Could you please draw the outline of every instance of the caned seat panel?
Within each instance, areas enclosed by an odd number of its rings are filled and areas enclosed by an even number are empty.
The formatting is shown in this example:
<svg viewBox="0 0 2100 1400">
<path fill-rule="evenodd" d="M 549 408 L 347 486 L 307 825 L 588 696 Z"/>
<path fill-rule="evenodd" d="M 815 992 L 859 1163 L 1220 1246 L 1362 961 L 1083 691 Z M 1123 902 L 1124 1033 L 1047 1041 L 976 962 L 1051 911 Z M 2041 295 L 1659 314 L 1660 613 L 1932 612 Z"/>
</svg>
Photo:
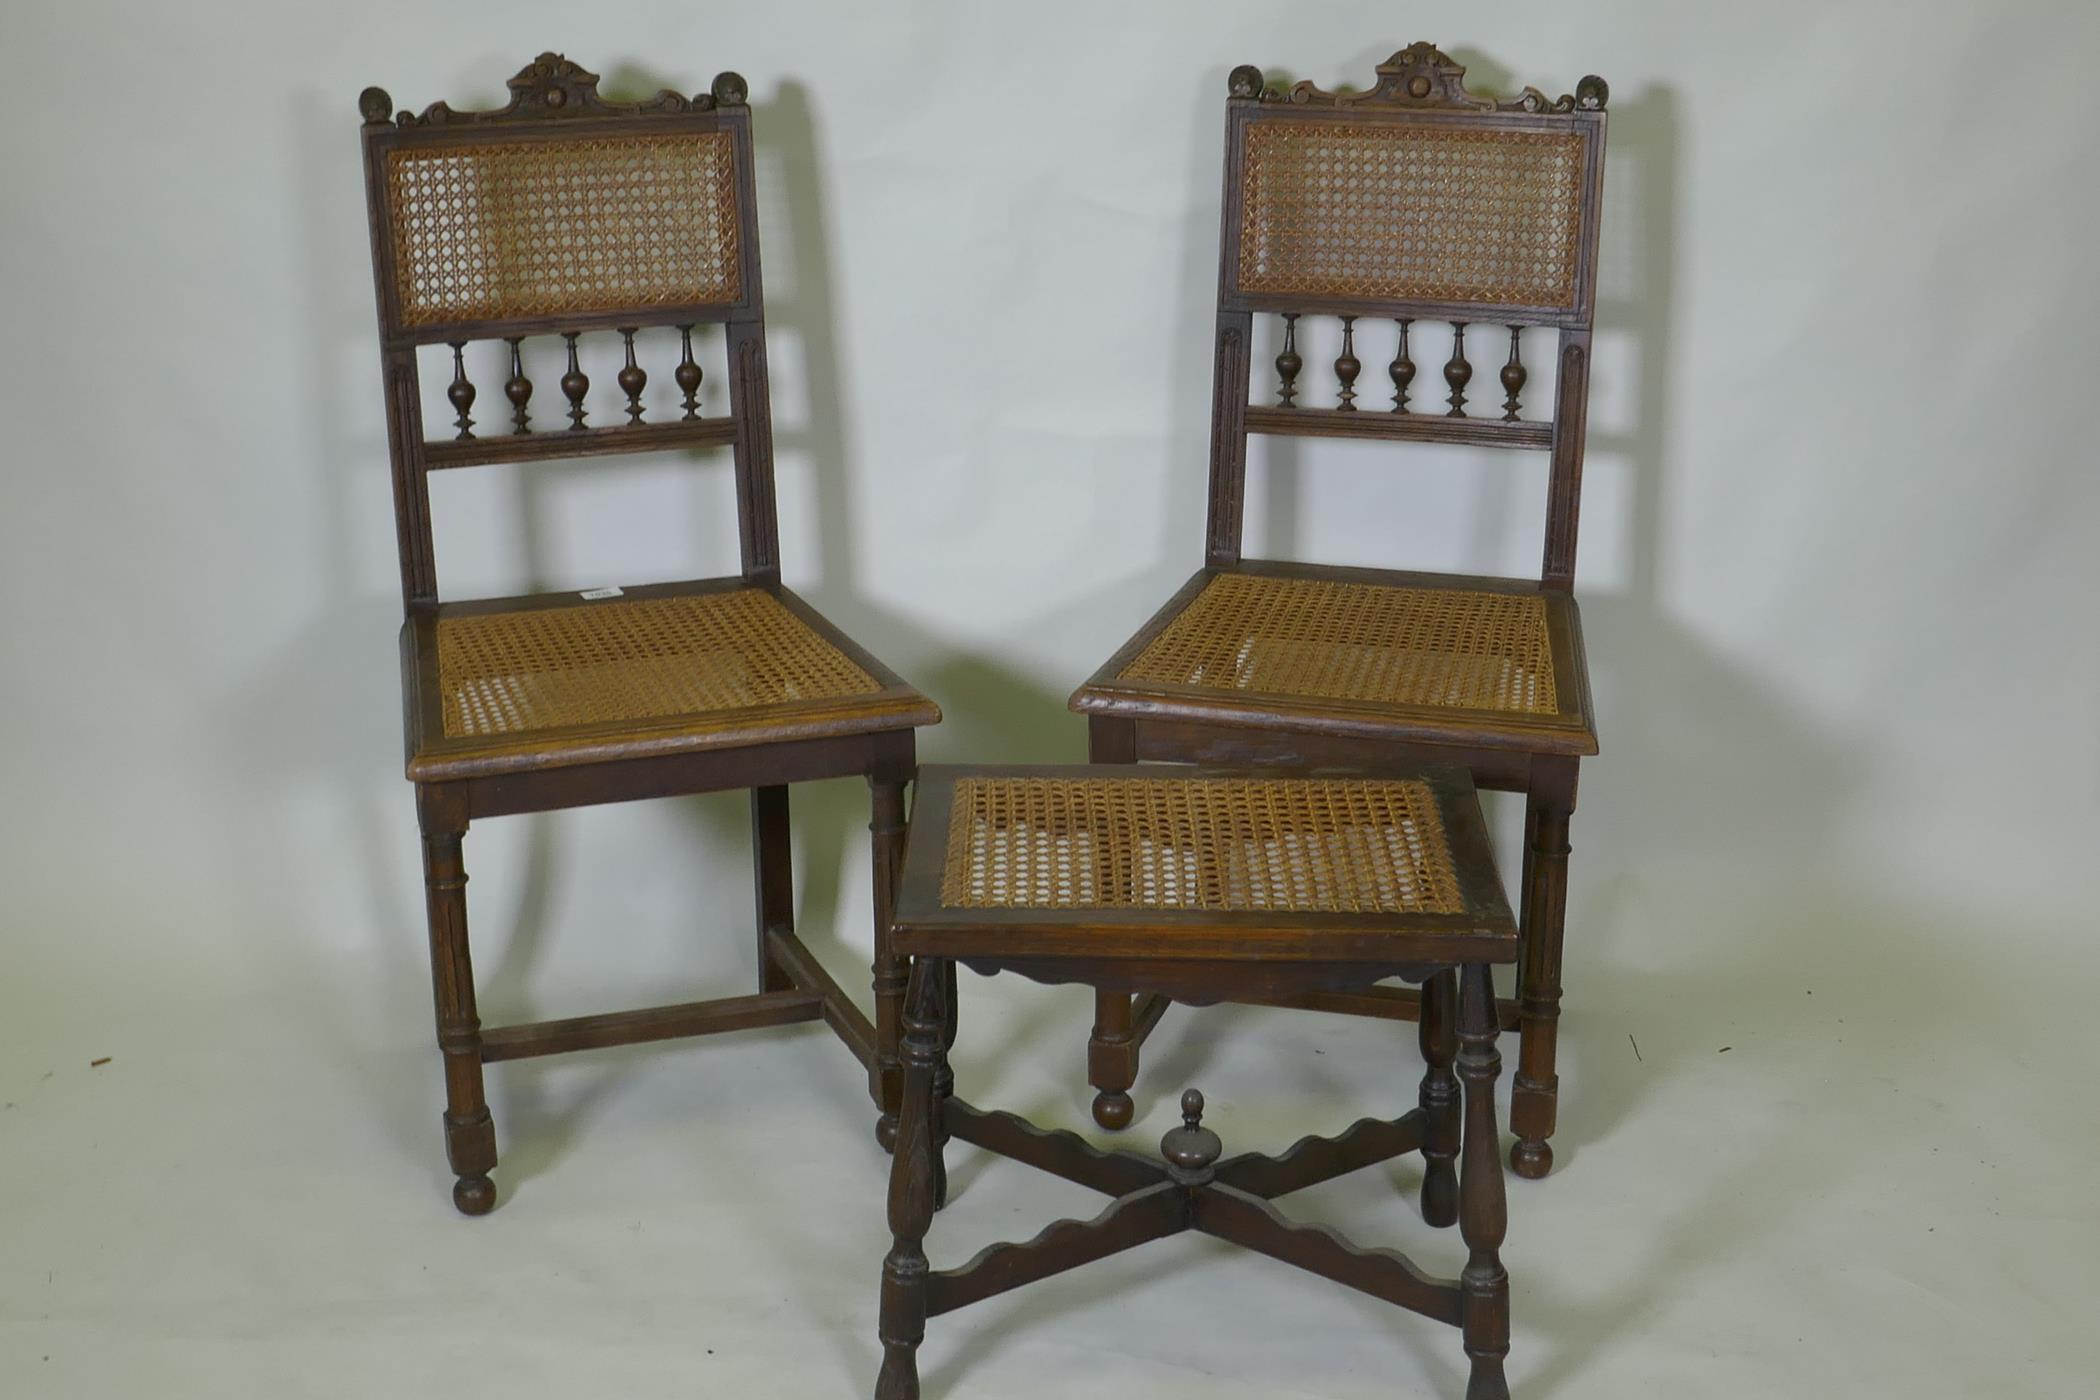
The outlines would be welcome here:
<svg viewBox="0 0 2100 1400">
<path fill-rule="evenodd" d="M 1356 782 L 1297 778 L 1088 778 L 987 776 L 959 780 L 951 808 L 941 898 L 947 907 L 1456 914 L 1464 910 L 1434 792 L 1421 780 Z"/>
<path fill-rule="evenodd" d="M 453 604 L 410 622 L 421 714 L 410 764 L 412 777 L 462 776 L 619 756 L 630 739 L 662 752 L 913 726 L 938 721 L 938 710 L 812 614 L 765 587 L 664 585 L 632 597 L 517 607 Z"/>
<path fill-rule="evenodd" d="M 1595 752 L 1573 600 L 1534 586 L 1370 570 L 1332 571 L 1313 566 L 1263 564 L 1243 570 L 1206 571 L 1074 697 L 1074 707 L 1086 713 L 1191 720 L 1315 729 L 1330 721 L 1345 732 L 1458 743 L 1472 740 L 1552 751 Z"/>
</svg>

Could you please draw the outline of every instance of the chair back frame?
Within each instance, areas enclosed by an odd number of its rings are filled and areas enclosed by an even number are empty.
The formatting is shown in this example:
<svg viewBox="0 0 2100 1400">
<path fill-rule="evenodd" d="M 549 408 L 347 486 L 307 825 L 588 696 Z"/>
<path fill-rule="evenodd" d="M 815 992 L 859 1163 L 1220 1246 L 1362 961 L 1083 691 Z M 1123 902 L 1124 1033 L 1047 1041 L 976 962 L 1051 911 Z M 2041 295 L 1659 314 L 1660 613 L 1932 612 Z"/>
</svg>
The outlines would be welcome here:
<svg viewBox="0 0 2100 1400">
<path fill-rule="evenodd" d="M 1550 100 L 1536 88 L 1502 101 L 1473 95 L 1463 85 L 1464 69 L 1430 43 L 1411 44 L 1377 67 L 1378 82 L 1361 94 L 1328 92 L 1301 81 L 1286 92 L 1266 89 L 1259 68 L 1244 65 L 1231 73 L 1221 226 L 1206 564 L 1237 568 L 1242 558 L 1246 443 L 1250 433 L 1478 444 L 1550 452 L 1542 584 L 1560 591 L 1572 590 L 1594 309 L 1607 87 L 1600 77 L 1584 77 L 1574 94 Z M 1250 201 L 1254 144 L 1301 142 L 1298 175 L 1329 186 L 1308 196 L 1302 189 L 1277 196 L 1283 220 L 1309 211 L 1330 218 L 1336 201 L 1350 197 L 1333 149 L 1302 150 L 1324 138 L 1370 142 L 1415 140 L 1452 150 L 1534 143 L 1558 148 L 1533 177 L 1513 177 L 1491 159 L 1481 169 L 1485 184 L 1453 194 L 1448 209 L 1459 220 L 1502 220 L 1497 236 L 1558 238 L 1562 261 L 1551 296 L 1532 295 L 1541 279 L 1503 244 L 1486 254 L 1521 272 L 1500 295 L 1435 295 L 1400 234 L 1360 241 L 1327 261 L 1351 271 L 1345 291 L 1321 290 L 1318 275 L 1283 290 L 1263 285 L 1319 232 L 1249 245 L 1249 231 L 1276 211 L 1249 205 L 1272 197 L 1258 190 Z M 1334 364 L 1342 400 L 1337 408 L 1299 407 L 1295 376 L 1303 365 L 1294 341 L 1298 315 L 1340 316 L 1344 348 Z M 1468 325 L 1490 320 L 1508 329 L 1510 358 L 1499 374 L 1506 401 L 1500 418 L 1467 415 L 1465 389 L 1472 378 L 1463 333 Z M 1449 412 L 1419 411 L 1408 402 L 1416 371 L 1406 337 L 1417 319 L 1451 322 L 1454 353 L 1442 370 L 1451 394 Z M 1390 409 L 1358 408 L 1354 383 L 1363 366 L 1354 353 L 1355 320 L 1374 316 L 1399 323 Z M 1558 333 L 1556 394 L 1551 422 L 1522 419 L 1518 397 L 1528 376 L 1520 357 L 1520 330 L 1536 326 Z M 1285 351 L 1277 358 L 1281 403 L 1250 404 L 1252 318 L 1259 313 L 1283 315 Z M 1549 166 L 1561 183 L 1561 206 L 1521 208 L 1538 193 L 1510 190 L 1512 179 L 1532 178 Z M 1365 170 L 1356 170 L 1353 188 L 1361 189 Z"/>
<path fill-rule="evenodd" d="M 597 94 L 598 77 L 557 54 L 544 53 L 508 81 L 512 100 L 502 109 L 460 112 L 440 101 L 420 113 L 397 112 L 385 90 L 370 87 L 360 96 L 365 177 L 404 603 L 410 613 L 436 606 L 438 595 L 427 476 L 443 468 L 730 444 L 734 452 L 741 573 L 756 584 L 779 582 L 777 520 L 750 117 L 745 81 L 732 71 L 717 75 L 709 91 L 689 98 L 669 90 L 633 104 L 607 101 Z M 481 263 L 499 288 L 504 264 L 530 236 L 556 232 L 564 248 L 588 250 L 594 229 L 575 234 L 529 226 L 531 188 L 517 196 L 527 227 L 508 226 L 477 162 L 529 159 L 531 147 L 554 164 L 538 174 L 541 190 L 578 179 L 579 149 L 643 166 L 637 200 L 664 202 L 662 181 L 691 177 L 686 151 L 717 143 L 680 141 L 711 136 L 725 140 L 728 164 L 716 233 L 736 240 L 709 288 L 683 264 L 690 230 L 673 230 L 662 285 L 625 296 L 592 287 L 589 277 L 553 273 L 559 308 L 506 310 L 501 290 L 489 290 L 458 316 L 432 309 L 415 278 L 420 269 L 401 267 L 401 240 L 429 227 L 434 205 L 402 197 L 394 178 L 409 162 L 453 162 L 467 174 L 448 197 L 485 239 L 521 242 L 492 248 Z M 625 336 L 627 361 L 617 380 L 628 399 L 627 424 L 585 427 L 583 401 L 590 382 L 576 364 L 576 337 L 608 329 Z M 686 396 L 683 419 L 645 423 L 639 395 L 649 376 L 635 361 L 633 335 L 647 326 L 679 328 L 686 351 L 673 377 Z M 513 411 L 513 432 L 476 436 L 468 412 L 476 395 L 460 360 L 465 343 L 495 338 L 510 344 L 512 376 L 503 387 Z M 524 375 L 518 342 L 533 335 L 560 335 L 568 342 L 568 372 L 560 382 L 571 424 L 563 428 L 530 427 L 531 382 Z M 458 435 L 448 440 L 426 437 L 418 349 L 437 343 L 453 347 L 455 371 L 448 395 L 458 412 Z M 693 327 L 719 323 L 725 328 L 729 410 L 727 417 L 701 416 L 696 399 L 702 373 L 690 350 Z M 651 236 L 628 229 L 612 232 L 616 264 L 622 239 Z"/>
</svg>

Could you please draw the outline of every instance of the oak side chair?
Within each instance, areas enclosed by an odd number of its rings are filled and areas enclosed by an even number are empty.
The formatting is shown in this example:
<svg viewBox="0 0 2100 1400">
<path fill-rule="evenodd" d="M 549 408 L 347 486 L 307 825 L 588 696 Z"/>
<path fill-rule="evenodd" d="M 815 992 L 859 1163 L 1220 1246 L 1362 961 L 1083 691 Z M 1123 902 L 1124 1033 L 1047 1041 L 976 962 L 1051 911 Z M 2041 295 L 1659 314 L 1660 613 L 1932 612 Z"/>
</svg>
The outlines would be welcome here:
<svg viewBox="0 0 2100 1400">
<path fill-rule="evenodd" d="M 888 952 L 889 908 L 918 726 L 939 722 L 939 710 L 781 585 L 750 120 L 744 79 L 727 71 L 693 99 L 668 91 L 636 104 L 601 100 L 595 75 L 550 52 L 509 79 L 510 103 L 499 110 L 399 112 L 377 87 L 362 93 L 363 146 L 406 621 L 401 632 L 408 778 L 415 783 L 423 844 L 437 1027 L 446 1080 L 445 1136 L 458 1210 L 476 1216 L 494 1207 L 495 1134 L 482 1084 L 487 1062 L 822 1018 L 863 1063 L 891 1135 L 902 1086 L 897 1054 L 906 965 Z M 479 1025 L 467 932 L 462 836 L 476 818 L 735 788 L 751 788 L 759 988 L 754 995 L 489 1029 Z M 439 600 L 427 476 L 438 469 L 722 445 L 732 448 L 742 567 L 735 577 L 488 600 Z M 872 1024 L 794 935 L 788 783 L 863 774 L 872 789 L 876 1015 Z M 680 331 L 682 415 L 665 422 L 645 418 L 635 333 L 666 325 Z M 624 422 L 591 424 L 577 339 L 609 331 L 624 338 Z M 497 338 L 509 346 L 508 423 L 476 433 L 464 346 Z M 519 345 L 536 335 L 563 336 L 568 354 L 560 408 L 539 420 Z M 418 348 L 451 348 L 453 431 L 425 435 Z M 726 343 L 728 414 L 702 414 L 694 337 L 719 324 Z"/>
<path fill-rule="evenodd" d="M 1331 94 L 1303 81 L 1279 93 L 1250 65 L 1230 74 L 1205 566 L 1071 697 L 1072 708 L 1088 717 L 1092 760 L 1388 767 L 1439 762 L 1463 764 L 1478 785 L 1527 795 L 1517 995 L 1497 1015 L 1522 1034 L 1511 1108 L 1514 1170 L 1534 1179 L 1550 1171 L 1569 825 L 1580 758 L 1598 751 L 1573 584 L 1584 439 L 1608 86 L 1593 75 L 1556 101 L 1533 89 L 1501 102 L 1469 93 L 1461 67 L 1430 43 L 1413 43 L 1382 64 L 1369 91 Z M 1538 582 L 1249 560 L 1241 555 L 1246 445 L 1249 433 L 1459 444 L 1541 451 L 1550 457 L 1543 569 Z M 1088 1055 L 1096 1121 L 1112 1129 L 1129 1123 L 1140 1048 L 1168 1001 L 1101 991 Z M 1337 403 L 1322 408 L 1300 401 L 1304 318 L 1338 318 Z M 1275 1004 L 1401 1019 L 1420 1015 L 1414 990 L 1381 986 L 1367 992 L 1274 997 Z M 1550 419 L 1524 415 L 1523 330 L 1557 331 L 1557 379 Z M 1255 315 L 1282 317 L 1275 404 L 1250 404 L 1250 339 Z M 1423 320 L 1451 326 L 1441 406 L 1415 388 Z M 1492 327 L 1502 402 L 1469 410 L 1472 362 Z M 1359 392 L 1359 338 L 1377 323 L 1392 394 Z"/>
</svg>

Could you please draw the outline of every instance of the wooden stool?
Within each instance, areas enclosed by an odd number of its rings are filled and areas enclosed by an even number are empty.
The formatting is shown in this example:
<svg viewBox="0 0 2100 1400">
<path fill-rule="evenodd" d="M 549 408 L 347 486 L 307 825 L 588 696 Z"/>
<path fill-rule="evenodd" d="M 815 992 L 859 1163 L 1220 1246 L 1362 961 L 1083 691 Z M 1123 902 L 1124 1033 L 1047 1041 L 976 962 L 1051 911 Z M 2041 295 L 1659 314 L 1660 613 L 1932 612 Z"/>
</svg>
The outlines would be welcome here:
<svg viewBox="0 0 2100 1400">
<path fill-rule="evenodd" d="M 1252 771 L 1109 766 L 922 769 L 894 913 L 893 950 L 912 959 L 904 1018 L 904 1091 L 887 1207 L 894 1240 L 884 1265 L 879 1331 L 884 1350 L 876 1400 L 918 1397 L 916 1354 L 927 1318 L 1191 1228 L 1220 1237 L 1462 1329 L 1472 1367 L 1467 1400 L 1506 1400 L 1508 1280 L 1497 1253 L 1507 1225 L 1494 1096 L 1500 1067 L 1490 965 L 1516 961 L 1519 944 L 1470 779 L 1459 769 L 1425 769 L 1394 776 L 1295 776 Z M 1307 1137 L 1280 1156 L 1222 1155 L 1218 1136 L 1202 1125 L 1202 1095 L 1183 1095 L 1184 1124 L 1162 1139 L 1163 1161 L 1096 1149 L 1071 1132 L 1045 1130 L 1009 1113 L 980 1111 L 954 1096 L 946 1057 L 956 1030 L 954 963 L 977 969 L 1200 1003 L 1359 989 L 1394 975 L 1423 985 L 1420 1044 L 1427 1064 L 1416 1108 L 1393 1120 L 1363 1119 L 1336 1138 Z M 959 1269 L 930 1270 L 922 1241 L 947 1192 L 942 1148 L 952 1136 L 1116 1197 L 1094 1220 L 1054 1222 L 1029 1242 L 993 1244 Z M 1417 1149 L 1424 1156 L 1423 1216 L 1434 1227 L 1459 1223 L 1470 1257 L 1458 1280 L 1432 1278 L 1395 1251 L 1358 1248 L 1327 1228 L 1293 1223 L 1271 1203 L 1280 1196 Z"/>
</svg>

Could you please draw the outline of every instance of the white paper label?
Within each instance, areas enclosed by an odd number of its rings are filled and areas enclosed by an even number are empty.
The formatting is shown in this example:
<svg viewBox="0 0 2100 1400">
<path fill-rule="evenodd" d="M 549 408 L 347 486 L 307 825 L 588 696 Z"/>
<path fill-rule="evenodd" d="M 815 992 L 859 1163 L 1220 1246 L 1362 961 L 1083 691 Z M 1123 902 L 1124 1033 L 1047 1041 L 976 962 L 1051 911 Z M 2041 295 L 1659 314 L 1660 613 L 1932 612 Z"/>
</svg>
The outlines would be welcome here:
<svg viewBox="0 0 2100 1400">
<path fill-rule="evenodd" d="M 619 586 L 609 586 L 581 592 L 579 596 L 585 600 L 599 600 L 621 596 L 623 591 Z"/>
</svg>

